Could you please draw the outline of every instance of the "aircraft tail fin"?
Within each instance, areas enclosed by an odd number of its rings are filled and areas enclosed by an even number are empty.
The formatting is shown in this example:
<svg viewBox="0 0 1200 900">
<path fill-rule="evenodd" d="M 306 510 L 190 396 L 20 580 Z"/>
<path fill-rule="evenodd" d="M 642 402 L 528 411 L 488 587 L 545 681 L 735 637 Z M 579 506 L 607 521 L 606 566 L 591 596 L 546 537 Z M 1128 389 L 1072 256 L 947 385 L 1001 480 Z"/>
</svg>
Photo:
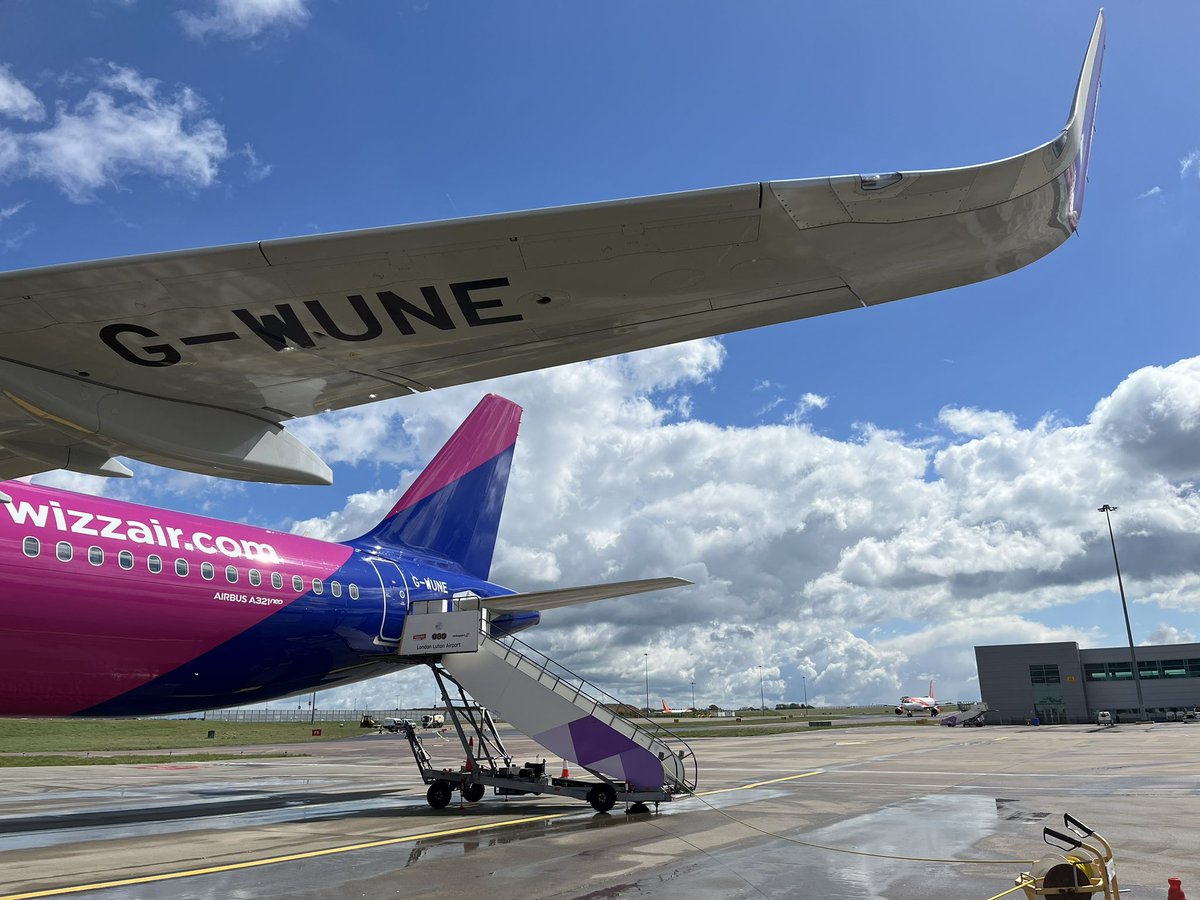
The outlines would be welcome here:
<svg viewBox="0 0 1200 900">
<path fill-rule="evenodd" d="M 520 406 L 496 394 L 485 396 L 378 525 L 350 543 L 403 547 L 460 565 L 467 574 L 486 579 L 489 574 L 522 410 Z"/>
<path fill-rule="evenodd" d="M 929 689 L 928 696 L 931 700 L 935 698 L 934 689 L 934 681 L 932 678 L 929 684 Z"/>
<path fill-rule="evenodd" d="M 670 713 L 671 711 L 665 699 L 662 699 L 663 712 Z"/>
</svg>

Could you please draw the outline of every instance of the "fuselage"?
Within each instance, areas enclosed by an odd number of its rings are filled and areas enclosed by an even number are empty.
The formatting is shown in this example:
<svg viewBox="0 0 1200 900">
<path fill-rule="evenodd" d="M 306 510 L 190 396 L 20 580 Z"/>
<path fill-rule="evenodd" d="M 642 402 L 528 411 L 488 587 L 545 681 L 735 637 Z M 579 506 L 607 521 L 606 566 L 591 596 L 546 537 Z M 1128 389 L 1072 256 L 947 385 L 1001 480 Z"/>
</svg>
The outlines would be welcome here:
<svg viewBox="0 0 1200 900">
<path fill-rule="evenodd" d="M 903 696 L 895 709 L 895 713 L 899 715 L 907 713 L 910 717 L 915 712 L 927 712 L 932 716 L 936 716 L 940 711 L 933 696 L 919 697 Z"/>
<path fill-rule="evenodd" d="M 466 573 L 457 564 L 395 547 L 327 542 L 260 528 L 17 482 L 3 482 L 0 487 L 12 500 L 0 504 L 0 715 L 147 715 L 186 712 L 255 702 L 353 682 L 420 662 L 397 653 L 409 601 L 449 598 L 467 591 L 484 598 L 513 592 Z M 493 619 L 492 634 L 503 635 L 537 623 L 538 613 L 519 613 Z"/>
</svg>

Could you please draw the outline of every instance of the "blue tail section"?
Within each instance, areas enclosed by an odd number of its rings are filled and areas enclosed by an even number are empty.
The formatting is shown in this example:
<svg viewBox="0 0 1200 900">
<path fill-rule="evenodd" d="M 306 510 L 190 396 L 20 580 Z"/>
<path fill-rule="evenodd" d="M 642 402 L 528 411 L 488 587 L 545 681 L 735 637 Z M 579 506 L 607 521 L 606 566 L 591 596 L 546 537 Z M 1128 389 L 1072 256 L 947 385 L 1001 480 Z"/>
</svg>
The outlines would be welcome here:
<svg viewBox="0 0 1200 900">
<path fill-rule="evenodd" d="M 375 529 L 349 543 L 358 545 L 402 547 L 458 565 L 466 573 L 486 580 L 489 574 L 522 408 L 498 395 L 486 395 Z"/>
</svg>

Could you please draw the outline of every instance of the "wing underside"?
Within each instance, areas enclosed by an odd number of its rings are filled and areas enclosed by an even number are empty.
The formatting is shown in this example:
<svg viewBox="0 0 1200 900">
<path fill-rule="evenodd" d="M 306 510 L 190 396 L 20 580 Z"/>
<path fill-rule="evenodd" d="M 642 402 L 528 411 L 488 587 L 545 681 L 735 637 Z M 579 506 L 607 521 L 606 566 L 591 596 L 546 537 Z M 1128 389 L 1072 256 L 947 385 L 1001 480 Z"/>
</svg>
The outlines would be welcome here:
<svg viewBox="0 0 1200 900">
<path fill-rule="evenodd" d="M 1103 17 L 1096 23 L 1066 127 L 1054 140 L 1018 156 L 967 168 L 767 182 L 630 200 L 75 264 L 0 275 L 0 478 L 60 467 L 114 476 L 128 473 L 113 457 L 125 456 L 192 471 L 250 480 L 327 483 L 329 467 L 281 426 L 289 419 L 478 380 L 876 304 L 984 280 L 1027 266 L 1071 236 L 1081 213 L 1104 40 Z"/>
</svg>

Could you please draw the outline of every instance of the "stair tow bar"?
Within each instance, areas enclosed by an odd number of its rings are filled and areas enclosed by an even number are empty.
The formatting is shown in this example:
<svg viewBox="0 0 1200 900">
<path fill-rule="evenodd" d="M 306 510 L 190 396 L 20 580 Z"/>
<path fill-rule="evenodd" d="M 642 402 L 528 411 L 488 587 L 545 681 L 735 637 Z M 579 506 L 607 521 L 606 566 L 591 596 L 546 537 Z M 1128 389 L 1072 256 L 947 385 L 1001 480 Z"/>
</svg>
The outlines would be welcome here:
<svg viewBox="0 0 1200 900">
<path fill-rule="evenodd" d="M 617 803 L 638 804 L 669 802 L 675 795 L 665 788 L 632 790 L 629 785 L 614 781 L 596 770 L 582 767 L 601 780 L 597 782 L 546 775 L 546 760 L 515 765 L 500 736 L 490 711 L 467 697 L 463 688 L 439 663 L 429 662 L 445 703 L 446 712 L 461 743 L 466 763 L 457 770 L 436 767 L 413 721 L 405 719 L 400 724 L 424 783 L 428 786 L 426 797 L 431 808 L 442 809 L 449 805 L 456 790 L 466 802 L 480 802 L 489 786 L 499 796 L 548 794 L 585 800 L 598 812 L 609 812 Z"/>
</svg>

